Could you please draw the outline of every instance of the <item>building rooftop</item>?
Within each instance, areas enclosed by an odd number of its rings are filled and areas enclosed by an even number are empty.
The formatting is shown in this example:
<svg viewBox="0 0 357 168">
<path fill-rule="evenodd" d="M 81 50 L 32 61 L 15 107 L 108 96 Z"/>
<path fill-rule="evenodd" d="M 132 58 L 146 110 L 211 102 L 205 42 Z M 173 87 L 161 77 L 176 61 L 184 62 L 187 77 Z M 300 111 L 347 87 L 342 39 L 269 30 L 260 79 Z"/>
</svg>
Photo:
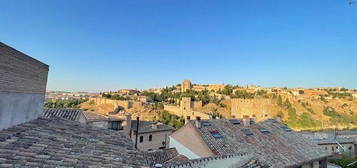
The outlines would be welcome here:
<svg viewBox="0 0 357 168">
<path fill-rule="evenodd" d="M 263 160 L 273 167 L 299 166 L 308 162 L 324 158 L 330 156 L 328 153 L 312 141 L 300 135 L 276 120 L 271 119 L 258 123 L 252 123 L 244 125 L 242 122 L 234 122 L 227 120 L 203 120 L 202 122 L 206 122 L 209 124 L 202 124 L 201 128 L 197 128 L 193 120 L 190 122 L 200 134 L 206 144 L 215 155 L 230 155 L 239 152 L 253 153 L 259 160 Z"/>
<path fill-rule="evenodd" d="M 126 138 L 124 134 L 117 131 L 108 130 L 80 124 L 78 122 L 55 118 L 48 119 L 40 118 L 35 120 L 0 131 L 0 167 L 52 167 L 65 166 L 86 167 L 90 166 L 103 167 L 144 167 L 148 164 L 142 153 L 134 150 L 132 141 Z"/>
<path fill-rule="evenodd" d="M 168 148 L 170 149 L 166 149 L 155 151 L 149 151 L 144 153 L 144 155 L 150 165 L 150 166 L 154 166 L 156 164 L 161 164 L 173 162 L 180 161 L 189 160 L 188 158 L 184 156 L 179 154 L 175 148 Z"/>
<path fill-rule="evenodd" d="M 260 161 L 252 155 L 244 153 L 242 154 L 226 155 L 222 156 L 218 156 L 202 158 L 199 159 L 187 160 L 173 162 L 169 162 L 162 165 L 167 168 L 210 168 L 225 167 L 229 167 L 250 168 L 266 168 L 270 167 L 270 166 Z"/>
<path fill-rule="evenodd" d="M 45 118 L 59 117 L 65 119 L 74 121 L 78 121 L 80 114 L 81 116 L 82 110 L 76 109 L 56 109 L 50 108 L 52 109 L 45 109 L 43 114 L 42 117 Z"/>
<path fill-rule="evenodd" d="M 95 112 L 89 111 L 83 111 L 83 114 L 85 118 L 88 122 L 93 121 L 108 121 L 108 117 L 101 115 Z"/>
<path fill-rule="evenodd" d="M 139 124 L 139 133 L 147 133 L 161 131 L 173 131 L 174 129 L 173 127 L 160 123 L 148 121 L 140 121 Z M 132 120 L 131 125 L 132 125 L 131 127 L 133 131 L 136 131 L 136 126 L 137 122 L 136 120 Z M 156 127 L 152 127 L 155 126 L 156 124 Z"/>
</svg>

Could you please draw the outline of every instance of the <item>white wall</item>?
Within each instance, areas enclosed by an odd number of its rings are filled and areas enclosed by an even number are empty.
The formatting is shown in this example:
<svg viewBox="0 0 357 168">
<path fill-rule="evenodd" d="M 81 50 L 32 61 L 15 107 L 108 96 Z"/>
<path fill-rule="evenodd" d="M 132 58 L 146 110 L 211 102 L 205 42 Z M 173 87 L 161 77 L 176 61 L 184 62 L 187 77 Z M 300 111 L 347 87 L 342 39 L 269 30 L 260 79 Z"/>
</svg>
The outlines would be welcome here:
<svg viewBox="0 0 357 168">
<path fill-rule="evenodd" d="M 201 157 L 197 155 L 187 148 L 171 137 L 169 137 L 170 141 L 170 148 L 176 148 L 176 150 L 177 150 L 179 154 L 183 155 L 190 159 L 197 159 Z"/>
</svg>

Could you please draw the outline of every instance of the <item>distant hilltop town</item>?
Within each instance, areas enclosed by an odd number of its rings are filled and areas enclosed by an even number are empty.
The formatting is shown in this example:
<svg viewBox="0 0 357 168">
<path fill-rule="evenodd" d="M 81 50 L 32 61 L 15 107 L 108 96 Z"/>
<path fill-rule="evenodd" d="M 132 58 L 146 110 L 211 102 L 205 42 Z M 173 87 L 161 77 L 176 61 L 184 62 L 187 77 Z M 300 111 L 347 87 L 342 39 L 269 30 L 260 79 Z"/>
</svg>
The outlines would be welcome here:
<svg viewBox="0 0 357 168">
<path fill-rule="evenodd" d="M 193 84 L 188 80 L 174 86 L 153 90 L 138 91 L 134 88 L 96 94 L 87 93 L 49 92 L 45 95 L 49 66 L 26 55 L 0 42 L 0 92 L 0 167 L 114 167 L 155 168 L 267 168 L 294 167 L 317 168 L 340 167 L 331 163 L 342 165 L 354 165 L 357 152 L 357 132 L 352 130 L 341 131 L 301 132 L 294 131 L 304 129 L 355 128 L 356 122 L 355 106 L 356 106 L 355 90 L 341 88 L 309 89 L 263 88 L 252 86 L 244 87 L 228 85 L 201 85 Z"/>
<path fill-rule="evenodd" d="M 111 91 L 100 93 L 63 93 L 59 94 L 55 92 L 46 94 L 48 99 L 61 99 L 65 100 L 81 98 L 89 100 L 79 105 L 82 109 L 95 111 L 105 115 L 111 113 L 121 111 L 126 111 L 147 120 L 154 120 L 158 118 L 158 114 L 165 112 L 178 117 L 182 120 L 190 120 L 200 116 L 202 119 L 217 118 L 251 118 L 257 121 L 261 121 L 270 118 L 275 118 L 284 122 L 294 129 L 299 130 L 350 129 L 357 127 L 357 90 L 340 87 L 318 88 L 298 88 L 274 87 L 268 88 L 252 85 L 244 86 L 220 84 L 194 84 L 189 80 L 183 80 L 182 83 L 173 86 L 161 88 L 144 90 L 130 89 L 123 89 L 116 91 Z"/>
</svg>

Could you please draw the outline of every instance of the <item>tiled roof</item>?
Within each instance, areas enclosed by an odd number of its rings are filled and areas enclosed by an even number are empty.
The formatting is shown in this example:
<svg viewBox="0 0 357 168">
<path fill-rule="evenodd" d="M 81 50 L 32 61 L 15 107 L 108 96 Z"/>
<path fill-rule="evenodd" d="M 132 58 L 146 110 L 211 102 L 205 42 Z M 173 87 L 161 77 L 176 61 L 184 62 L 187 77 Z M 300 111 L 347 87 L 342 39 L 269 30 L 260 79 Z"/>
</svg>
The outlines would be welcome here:
<svg viewBox="0 0 357 168">
<path fill-rule="evenodd" d="M 97 112 L 87 111 L 83 111 L 84 117 L 85 115 L 86 120 L 90 122 L 91 121 L 105 121 L 109 120 L 108 117 L 95 113 Z"/>
<path fill-rule="evenodd" d="M 210 157 L 202 158 L 198 159 L 188 160 L 176 162 L 172 162 L 164 164 L 162 165 L 166 168 L 209 168 L 224 167 L 255 168 L 267 168 L 270 166 L 264 163 L 263 163 L 250 154 L 243 153 L 243 154 L 226 155 Z"/>
<path fill-rule="evenodd" d="M 79 117 L 81 114 L 82 110 L 76 109 L 56 109 L 50 108 L 52 109 L 45 109 L 42 116 L 44 118 L 60 117 L 61 118 L 74 121 L 78 121 Z"/>
<path fill-rule="evenodd" d="M 285 129 L 286 126 L 275 120 L 268 120 L 258 123 L 245 125 L 241 124 L 233 124 L 227 120 L 209 120 L 205 121 L 210 123 L 206 126 L 202 126 L 198 131 L 212 152 L 217 155 L 226 155 L 233 154 L 240 152 L 252 153 L 257 156 L 259 160 L 264 160 L 273 167 L 298 166 L 314 160 L 321 159 L 329 156 L 329 154 L 324 150 L 312 141 L 291 130 Z M 260 131 L 262 127 L 269 132 Z M 217 138 L 217 135 L 221 135 L 221 138 Z M 190 124 L 195 125 L 192 120 Z"/>
<path fill-rule="evenodd" d="M 139 133 L 146 133 L 160 131 L 173 131 L 174 129 L 173 127 L 160 123 L 153 122 L 149 121 L 140 121 L 139 124 Z M 132 130 L 135 131 L 136 131 L 136 125 L 137 121 L 136 120 L 132 120 L 131 124 L 132 126 Z M 153 128 L 152 125 L 156 125 L 157 127 L 158 128 Z"/>
<path fill-rule="evenodd" d="M 48 119 L 41 118 L 0 131 L 0 167 L 59 167 L 64 166 L 87 167 L 140 167 L 148 165 L 142 154 L 133 149 L 133 144 L 131 140 L 127 138 L 120 132 L 83 125 L 77 122 L 55 118 Z"/>
<path fill-rule="evenodd" d="M 144 155 L 146 159 L 147 159 L 151 166 L 155 165 L 156 164 L 162 164 L 171 161 L 177 157 L 181 156 L 181 161 L 183 158 L 182 156 L 178 154 L 177 150 L 174 148 L 169 148 L 171 149 L 166 149 L 155 151 L 151 151 L 147 152 L 146 151 Z M 188 160 L 187 158 L 184 160 Z"/>
</svg>

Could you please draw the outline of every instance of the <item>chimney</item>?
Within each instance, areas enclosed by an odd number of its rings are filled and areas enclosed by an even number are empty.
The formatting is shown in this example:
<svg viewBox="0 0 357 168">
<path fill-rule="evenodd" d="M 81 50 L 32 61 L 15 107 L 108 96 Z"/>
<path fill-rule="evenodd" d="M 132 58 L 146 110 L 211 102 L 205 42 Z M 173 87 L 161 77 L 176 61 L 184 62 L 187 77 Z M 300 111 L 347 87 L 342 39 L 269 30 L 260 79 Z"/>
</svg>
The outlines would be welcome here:
<svg viewBox="0 0 357 168">
<path fill-rule="evenodd" d="M 249 119 L 247 118 L 243 118 L 243 124 L 244 126 L 248 126 L 249 124 Z"/>
<path fill-rule="evenodd" d="M 189 123 L 190 119 L 190 116 L 186 116 L 185 123 L 185 124 Z"/>
<path fill-rule="evenodd" d="M 196 117 L 196 119 L 195 123 L 196 127 L 200 129 L 201 127 L 201 118 L 200 117 Z"/>
<path fill-rule="evenodd" d="M 154 123 L 151 125 L 152 129 L 157 129 L 158 127 L 158 123 Z"/>
<path fill-rule="evenodd" d="M 131 114 L 126 114 L 125 116 L 125 120 L 123 121 L 122 126 L 127 136 L 128 137 L 132 136 L 130 135 L 131 129 Z"/>
</svg>

